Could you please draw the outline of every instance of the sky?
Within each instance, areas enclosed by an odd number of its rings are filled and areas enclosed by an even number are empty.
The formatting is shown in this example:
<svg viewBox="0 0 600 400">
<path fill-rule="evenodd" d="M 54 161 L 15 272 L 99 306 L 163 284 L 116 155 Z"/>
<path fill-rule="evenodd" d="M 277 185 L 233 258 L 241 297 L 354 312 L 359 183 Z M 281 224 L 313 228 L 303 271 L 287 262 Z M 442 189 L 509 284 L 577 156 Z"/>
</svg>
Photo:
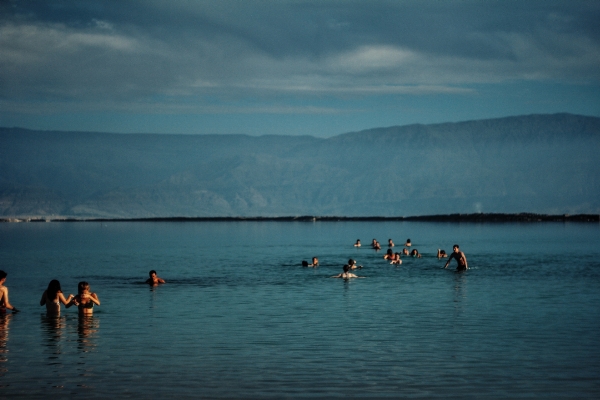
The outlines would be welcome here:
<svg viewBox="0 0 600 400">
<path fill-rule="evenodd" d="M 128 133 L 241 134 L 307 135 L 324 137 L 371 128 L 419 123 L 425 124 L 563 112 L 600 117 L 600 1 L 507 0 L 447 1 L 438 0 L 396 1 L 187 0 L 34 1 L 0 0 L 0 126 L 47 130 L 90 131 Z"/>
</svg>

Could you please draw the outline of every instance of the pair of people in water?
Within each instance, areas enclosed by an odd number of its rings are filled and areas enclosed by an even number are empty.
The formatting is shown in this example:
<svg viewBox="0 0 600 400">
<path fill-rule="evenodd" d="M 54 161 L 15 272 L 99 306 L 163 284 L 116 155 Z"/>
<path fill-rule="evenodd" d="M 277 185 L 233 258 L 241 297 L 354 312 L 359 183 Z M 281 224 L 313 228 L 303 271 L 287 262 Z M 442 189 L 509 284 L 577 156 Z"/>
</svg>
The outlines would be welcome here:
<svg viewBox="0 0 600 400">
<path fill-rule="evenodd" d="M 74 305 L 78 307 L 80 314 L 87 315 L 92 314 L 94 305 L 100 305 L 99 299 L 96 293 L 91 292 L 89 283 L 83 281 L 78 283 L 78 294 L 76 295 L 70 294 L 66 299 L 62 291 L 60 283 L 58 280 L 52 280 L 49 284 L 47 289 L 43 293 L 42 297 L 40 301 L 40 306 L 45 305 L 48 314 L 56 315 L 60 315 L 60 303 L 63 303 L 67 309 L 68 308 Z"/>
<path fill-rule="evenodd" d="M 307 261 L 303 260 L 302 262 L 302 266 L 305 267 L 315 267 L 319 266 L 319 261 L 317 257 L 313 257 L 312 259 L 312 263 L 310 265 Z"/>
</svg>

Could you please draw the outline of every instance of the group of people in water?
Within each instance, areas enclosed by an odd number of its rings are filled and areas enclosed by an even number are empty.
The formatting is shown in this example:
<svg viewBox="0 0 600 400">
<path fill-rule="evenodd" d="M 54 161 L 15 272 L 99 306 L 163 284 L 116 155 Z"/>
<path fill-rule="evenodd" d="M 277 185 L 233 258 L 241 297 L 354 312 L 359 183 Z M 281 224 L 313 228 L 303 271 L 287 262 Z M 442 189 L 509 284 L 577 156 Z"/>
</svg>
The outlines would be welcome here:
<svg viewBox="0 0 600 400">
<path fill-rule="evenodd" d="M 453 252 L 449 255 L 442 249 L 437 250 L 437 259 L 448 258 L 447 262 L 443 268 L 447 268 L 453 258 L 457 263 L 456 271 L 461 272 L 468 269 L 468 264 L 465 254 L 460 249 L 458 244 L 453 245 Z M 395 246 L 391 238 L 388 241 L 388 249 L 383 258 L 388 261 L 393 265 L 398 265 L 402 264 L 401 254 L 398 252 L 393 252 L 392 247 Z M 343 272 L 331 278 L 341 278 L 345 279 L 352 278 L 360 278 L 351 272 L 352 269 L 362 268 L 362 266 L 357 266 L 355 260 L 351 259 L 343 267 Z M 416 248 L 409 250 L 412 245 L 411 240 L 407 238 L 402 251 L 402 255 L 410 256 L 416 258 L 421 258 L 422 256 Z M 311 265 L 306 261 L 302 261 L 302 267 L 317 267 L 319 264 L 317 257 L 313 257 Z M 378 252 L 381 248 L 380 243 L 374 238 L 370 246 Z M 353 247 L 361 247 L 362 245 L 358 238 Z"/>
<path fill-rule="evenodd" d="M 77 305 L 80 315 L 91 315 L 95 305 L 100 306 L 100 301 L 97 294 L 91 291 L 89 283 L 84 281 L 78 282 L 78 295 L 69 294 L 67 298 L 63 293 L 60 282 L 54 278 L 50 282 L 47 288 L 43 293 L 40 302 L 40 306 L 46 306 L 47 315 L 60 315 L 60 303 L 64 304 L 66 308 Z M 15 313 L 20 311 L 10 303 L 9 299 L 8 288 L 4 286 L 7 276 L 6 272 L 0 270 L 0 312 L 4 312 L 8 309 Z M 144 282 L 153 286 L 165 283 L 164 279 L 158 277 L 155 270 L 149 271 L 149 278 Z"/>
<path fill-rule="evenodd" d="M 84 281 L 78 283 L 78 294 L 64 297 L 59 280 L 51 280 L 40 301 L 40 306 L 46 305 L 47 314 L 60 315 L 60 303 L 64 304 L 66 308 L 77 305 L 80 315 L 91 315 L 95 305 L 100 306 L 100 301 L 97 294 L 91 291 L 89 283 Z M 460 250 L 459 245 L 455 243 L 452 253 L 448 256 L 444 250 L 438 248 L 437 259 L 448 258 L 443 269 L 447 268 L 453 258 L 457 263 L 456 272 L 461 272 L 468 269 L 468 264 L 465 254 Z M 10 303 L 8 289 L 4 284 L 7 278 L 7 272 L 0 270 L 0 312 L 4 312 L 8 309 L 15 313 L 20 311 Z M 331 277 L 346 279 L 359 277 L 350 271 L 362 268 L 362 265 L 357 265 L 355 260 L 349 259 L 347 264 L 343 265 L 343 272 Z M 383 258 L 396 266 L 402 264 L 400 253 L 392 251 L 393 241 L 389 239 L 388 244 L 389 248 Z M 165 283 L 164 279 L 158 277 L 155 270 L 151 270 L 145 283 L 154 286 Z M 408 238 L 402 253 L 417 258 L 422 258 L 417 249 L 407 250 L 413 245 Z M 313 257 L 310 264 L 306 261 L 302 261 L 302 267 L 319 267 L 319 261 L 317 257 Z M 376 250 L 381 250 L 381 245 L 374 238 L 371 247 Z M 360 239 L 353 246 L 361 247 Z"/>
</svg>

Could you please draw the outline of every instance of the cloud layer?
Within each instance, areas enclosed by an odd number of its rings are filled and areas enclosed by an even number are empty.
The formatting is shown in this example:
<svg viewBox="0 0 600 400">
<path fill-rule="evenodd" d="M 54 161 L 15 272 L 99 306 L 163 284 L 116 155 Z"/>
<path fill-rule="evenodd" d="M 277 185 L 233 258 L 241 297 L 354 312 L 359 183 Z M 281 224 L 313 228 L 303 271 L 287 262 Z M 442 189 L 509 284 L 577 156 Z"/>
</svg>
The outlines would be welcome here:
<svg viewBox="0 0 600 400">
<path fill-rule="evenodd" d="M 334 112 L 336 107 L 323 104 L 323 98 L 358 100 L 375 96 L 472 93 L 474 85 L 498 85 L 520 81 L 599 86 L 600 80 L 600 4 L 593 1 L 471 1 L 445 2 L 427 1 L 196 1 L 192 2 L 130 1 L 124 4 L 116 1 L 3 2 L 0 20 L 0 103 L 6 112 L 23 113 L 82 112 L 86 111 L 176 113 L 254 112 L 258 109 L 313 113 Z"/>
</svg>

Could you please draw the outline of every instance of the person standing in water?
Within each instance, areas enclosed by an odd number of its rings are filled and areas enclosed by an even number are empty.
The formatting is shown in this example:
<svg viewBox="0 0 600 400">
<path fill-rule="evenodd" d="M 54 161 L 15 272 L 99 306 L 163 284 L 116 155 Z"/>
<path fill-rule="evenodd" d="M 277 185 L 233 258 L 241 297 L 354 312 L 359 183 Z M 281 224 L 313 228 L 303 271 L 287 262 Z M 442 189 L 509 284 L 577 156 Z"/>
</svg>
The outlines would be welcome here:
<svg viewBox="0 0 600 400">
<path fill-rule="evenodd" d="M 71 302 L 74 297 L 72 293 L 66 299 L 61 289 L 60 281 L 56 280 L 52 280 L 49 284 L 47 290 L 44 291 L 42 297 L 40 301 L 40 306 L 46 305 L 47 314 L 52 315 L 60 315 L 60 303 L 62 302 L 65 306 Z"/>
<path fill-rule="evenodd" d="M 149 270 L 149 277 L 146 281 L 146 283 L 152 285 L 156 285 L 165 283 L 165 280 L 157 276 L 157 274 L 155 270 L 151 270 L 150 272 Z"/>
<path fill-rule="evenodd" d="M 6 272 L 0 269 L 0 312 L 5 312 L 8 308 L 14 313 L 19 311 L 14 306 L 10 304 L 9 299 L 8 288 L 4 284 L 6 280 L 7 276 Z"/>
<path fill-rule="evenodd" d="M 78 295 L 75 296 L 71 302 L 66 305 L 67 309 L 72 305 L 76 305 L 79 309 L 79 313 L 82 315 L 89 315 L 93 314 L 93 309 L 94 305 L 100 306 L 100 302 L 97 295 L 90 291 L 90 286 L 87 282 L 83 281 L 78 283 Z"/>
<path fill-rule="evenodd" d="M 343 266 L 343 273 L 339 273 L 341 274 L 335 276 L 331 276 L 331 278 L 340 278 L 344 279 L 355 278 L 362 278 L 358 276 L 348 271 L 352 268 L 347 264 Z"/>
<path fill-rule="evenodd" d="M 458 243 L 453 246 L 453 252 L 449 257 L 443 269 L 447 268 L 451 260 L 454 259 L 457 261 L 457 266 L 456 271 L 463 271 L 468 269 L 468 265 L 466 257 L 464 253 L 465 252 L 460 251 Z"/>
</svg>

